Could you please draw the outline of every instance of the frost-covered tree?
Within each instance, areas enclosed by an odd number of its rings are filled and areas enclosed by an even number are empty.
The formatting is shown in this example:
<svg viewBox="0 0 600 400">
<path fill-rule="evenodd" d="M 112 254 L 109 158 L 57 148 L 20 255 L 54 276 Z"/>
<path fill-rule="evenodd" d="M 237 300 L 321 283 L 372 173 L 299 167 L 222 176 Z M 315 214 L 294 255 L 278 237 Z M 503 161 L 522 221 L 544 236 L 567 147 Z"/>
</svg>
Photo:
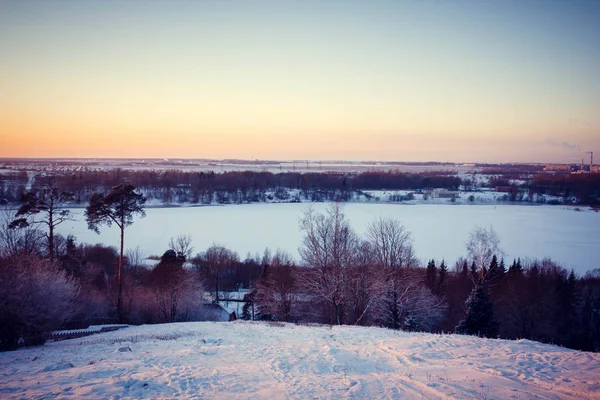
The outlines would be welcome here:
<svg viewBox="0 0 600 400">
<path fill-rule="evenodd" d="M 388 281 L 387 289 L 383 297 L 383 301 L 378 302 L 376 310 L 379 322 L 384 326 L 394 329 L 402 329 L 416 331 L 429 331 L 442 320 L 446 306 L 444 302 L 430 291 L 424 284 L 416 271 L 406 270 L 397 270 L 395 279 Z"/>
<path fill-rule="evenodd" d="M 357 252 L 360 246 L 360 241 L 347 220 L 339 203 L 335 203 L 328 209 L 326 214 L 320 214 L 311 209 L 306 210 L 300 222 L 300 227 L 304 234 L 302 245 L 299 250 L 303 264 L 309 269 L 302 275 L 302 287 L 315 298 L 317 302 L 323 305 L 327 311 L 329 322 L 333 324 L 343 324 L 347 315 L 347 286 L 350 282 L 353 268 L 357 262 Z"/>
<path fill-rule="evenodd" d="M 480 278 L 482 281 L 485 277 L 485 272 L 495 254 L 503 254 L 499 246 L 500 241 L 492 226 L 488 229 L 481 227 L 477 227 L 469 234 L 469 238 L 466 244 L 466 247 L 469 257 L 480 271 Z"/>
<path fill-rule="evenodd" d="M 55 264 L 45 259 L 33 256 L 21 255 L 0 260 L 0 349 L 9 349 L 18 346 L 21 338 L 24 344 L 40 344 L 44 342 L 47 333 L 60 328 L 65 321 L 72 316 L 76 309 L 76 304 L 79 288 L 78 283 Z"/>
<path fill-rule="evenodd" d="M 270 264 L 265 264 L 265 269 L 263 275 L 256 283 L 253 298 L 258 313 L 262 316 L 268 316 L 277 320 L 282 321 L 291 322 L 294 318 L 296 311 L 298 294 L 297 279 L 292 257 L 288 254 L 282 251 L 278 250 L 270 261 Z"/>
<path fill-rule="evenodd" d="M 371 224 L 367 229 L 366 239 L 369 244 L 369 249 L 371 253 L 371 261 L 374 265 L 385 268 L 406 268 L 416 266 L 417 262 L 415 256 L 410 232 L 404 227 L 400 221 L 389 219 L 380 218 Z"/>
</svg>

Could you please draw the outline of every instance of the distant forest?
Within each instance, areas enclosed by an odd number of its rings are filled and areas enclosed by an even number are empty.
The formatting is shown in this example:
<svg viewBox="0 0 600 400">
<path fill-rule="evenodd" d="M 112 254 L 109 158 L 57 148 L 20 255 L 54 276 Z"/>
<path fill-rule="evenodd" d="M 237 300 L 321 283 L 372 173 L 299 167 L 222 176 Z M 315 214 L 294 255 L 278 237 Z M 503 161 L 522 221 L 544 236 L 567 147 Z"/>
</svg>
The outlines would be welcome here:
<svg viewBox="0 0 600 400">
<path fill-rule="evenodd" d="M 31 178 L 26 171 L 0 173 L 0 202 L 14 204 L 20 202 L 30 182 L 32 192 L 51 185 L 74 194 L 73 203 L 86 203 L 94 192 L 107 190 L 121 183 L 132 184 L 148 198 L 168 203 L 212 204 L 247 203 L 273 201 L 291 202 L 298 201 L 351 201 L 361 196 L 369 200 L 369 195 L 361 192 L 371 190 L 422 190 L 440 188 L 451 190 L 477 190 L 487 188 L 503 190 L 507 201 L 539 202 L 543 194 L 561 198 L 564 203 L 591 205 L 600 205 L 600 174 L 547 173 L 525 168 L 506 168 L 494 167 L 477 174 L 465 174 L 458 176 L 453 172 L 443 172 L 406 173 L 389 171 L 350 173 L 302 172 L 283 172 L 279 173 L 246 171 L 224 172 L 191 172 L 172 170 L 95 170 L 83 168 L 77 171 L 47 173 L 38 172 Z M 482 182 L 478 182 L 477 175 L 487 178 Z"/>
</svg>

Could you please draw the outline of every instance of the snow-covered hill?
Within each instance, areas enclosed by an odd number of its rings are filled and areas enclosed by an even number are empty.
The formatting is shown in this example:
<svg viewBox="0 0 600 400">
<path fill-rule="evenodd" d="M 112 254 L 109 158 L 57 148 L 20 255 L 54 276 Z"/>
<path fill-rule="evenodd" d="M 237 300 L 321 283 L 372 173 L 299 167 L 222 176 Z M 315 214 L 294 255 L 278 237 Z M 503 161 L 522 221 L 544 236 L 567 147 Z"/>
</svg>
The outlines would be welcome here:
<svg viewBox="0 0 600 400">
<path fill-rule="evenodd" d="M 219 399 L 276 398 L 383 398 L 532 399 L 600 398 L 600 354 L 585 353 L 533 342 L 480 339 L 466 336 L 407 333 L 377 328 L 312 326 L 238 321 L 234 323 L 186 323 L 133 327 L 83 338 L 50 343 L 44 346 L 0 353 L 0 398 L 169 398 L 174 397 Z"/>
</svg>

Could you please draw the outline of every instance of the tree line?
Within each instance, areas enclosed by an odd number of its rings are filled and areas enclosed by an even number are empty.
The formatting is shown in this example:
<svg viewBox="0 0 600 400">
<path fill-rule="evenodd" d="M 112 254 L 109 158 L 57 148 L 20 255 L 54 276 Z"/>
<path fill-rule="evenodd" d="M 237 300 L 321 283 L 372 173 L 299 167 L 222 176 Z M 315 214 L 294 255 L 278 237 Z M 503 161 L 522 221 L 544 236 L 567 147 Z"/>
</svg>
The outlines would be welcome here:
<svg viewBox="0 0 600 400">
<path fill-rule="evenodd" d="M 578 349 L 600 351 L 600 268 L 580 278 L 549 260 L 522 261 L 518 259 L 507 265 L 502 257 L 498 239 L 492 228 L 477 228 L 471 233 L 466 247 L 467 257 L 458 261 L 451 268 L 443 261 L 431 260 L 422 267 L 415 258 L 410 235 L 399 221 L 382 219 L 375 221 L 369 227 L 365 238 L 358 237 L 345 218 L 340 207 L 336 205 L 323 215 L 308 211 L 300 223 L 305 235 L 300 251 L 302 262 L 298 265 L 277 254 L 256 283 L 250 295 L 257 306 L 259 318 L 299 322 L 370 325 L 414 331 L 437 332 L 453 332 L 495 338 L 520 339 L 524 338 Z"/>
<path fill-rule="evenodd" d="M 126 227 L 133 223 L 135 216 L 143 216 L 145 198 L 132 185 L 118 185 L 106 192 L 94 194 L 86 209 L 86 217 L 90 229 L 100 231 L 103 225 L 118 224 L 122 241 L 119 249 L 98 245 L 78 244 L 75 237 L 55 235 L 52 228 L 71 217 L 63 209 L 54 207 L 62 192 L 48 191 L 29 197 L 18 211 L 4 209 L 0 221 L 0 348 L 43 342 L 51 330 L 62 328 L 83 328 L 93 324 L 122 322 L 134 324 L 202 320 L 204 304 L 222 300 L 238 287 L 251 288 L 245 299 L 247 305 L 241 318 L 284 321 L 377 326 L 413 331 L 448 332 L 513 339 L 523 338 L 558 344 L 577 349 L 599 351 L 600 341 L 600 269 L 579 277 L 548 260 L 534 261 L 513 260 L 508 266 L 503 258 L 498 238 L 492 229 L 478 228 L 472 232 L 466 245 L 466 257 L 450 267 L 442 260 L 431 260 L 422 266 L 415 256 L 411 235 L 399 221 L 379 218 L 370 225 L 364 238 L 358 235 L 347 220 L 340 203 L 334 203 L 323 215 L 309 208 L 302 215 L 299 227 L 303 233 L 299 263 L 290 255 L 280 251 L 247 257 L 243 260 L 233 251 L 217 244 L 194 255 L 191 236 L 182 235 L 172 239 L 161 256 L 150 266 L 138 249 L 125 251 Z"/>
<path fill-rule="evenodd" d="M 333 173 L 323 172 L 282 172 L 278 173 L 257 171 L 207 172 L 196 172 L 173 170 L 131 170 L 119 169 L 105 170 L 81 168 L 75 171 L 66 171 L 49 174 L 20 172 L 0 174 L 0 203 L 16 204 L 29 192 L 42 191 L 49 187 L 58 187 L 62 191 L 74 194 L 71 203 L 87 203 L 94 193 L 107 191 L 114 186 L 125 183 L 135 186 L 146 198 L 168 203 L 247 203 L 273 201 L 351 201 L 364 194 L 365 190 L 410 190 L 440 188 L 451 190 L 472 190 L 502 187 L 509 201 L 529 201 L 542 195 L 562 196 L 563 201 L 594 205 L 600 202 L 600 174 L 547 173 L 529 169 L 502 168 L 482 171 L 489 178 L 486 183 L 478 182 L 474 175 L 457 176 L 454 172 L 448 171 L 409 173 L 394 171 L 378 171 Z"/>
</svg>

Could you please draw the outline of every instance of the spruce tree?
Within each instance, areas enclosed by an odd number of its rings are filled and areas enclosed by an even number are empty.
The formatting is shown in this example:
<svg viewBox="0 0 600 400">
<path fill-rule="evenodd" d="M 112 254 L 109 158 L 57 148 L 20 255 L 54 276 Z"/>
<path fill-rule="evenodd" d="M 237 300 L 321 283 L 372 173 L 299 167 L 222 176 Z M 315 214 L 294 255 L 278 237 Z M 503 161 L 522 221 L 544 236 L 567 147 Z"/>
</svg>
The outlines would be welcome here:
<svg viewBox="0 0 600 400">
<path fill-rule="evenodd" d="M 509 268 L 509 272 L 512 273 L 514 273 L 515 272 L 517 268 L 516 263 L 516 259 L 513 259 L 513 262 Z"/>
<path fill-rule="evenodd" d="M 491 282 L 503 278 L 506 272 L 503 258 L 499 264 L 496 255 L 494 255 L 490 264 L 488 275 L 486 276 L 486 280 Z"/>
<path fill-rule="evenodd" d="M 435 294 L 440 297 L 444 296 L 446 291 L 447 280 L 448 270 L 444 261 L 443 259 L 439 267 L 439 271 L 438 275 L 439 275 Z"/>
<path fill-rule="evenodd" d="M 471 278 L 474 280 L 472 281 L 478 282 L 479 280 L 478 272 L 475 262 L 473 261 L 470 268 Z"/>
<path fill-rule="evenodd" d="M 466 302 L 467 311 L 465 317 L 456 328 L 456 332 L 461 334 L 474 335 L 481 337 L 493 338 L 497 336 L 498 329 L 498 325 L 494 318 L 493 309 L 493 302 L 486 289 L 483 285 L 479 284 L 474 289 Z"/>
<path fill-rule="evenodd" d="M 506 273 L 506 269 L 505 265 L 504 258 L 502 258 L 499 265 L 498 274 L 499 277 L 503 277 Z"/>
<path fill-rule="evenodd" d="M 498 267 L 498 263 L 497 256 L 494 254 L 490 263 L 489 268 L 489 272 L 491 276 L 494 276 Z"/>
<path fill-rule="evenodd" d="M 466 277 L 467 275 L 468 277 L 468 264 L 466 260 L 464 260 L 462 265 L 461 274 Z"/>
<path fill-rule="evenodd" d="M 425 282 L 425 286 L 433 293 L 435 293 L 436 289 L 437 277 L 437 269 L 435 263 L 433 259 L 428 262 L 426 270 Z"/>
</svg>

